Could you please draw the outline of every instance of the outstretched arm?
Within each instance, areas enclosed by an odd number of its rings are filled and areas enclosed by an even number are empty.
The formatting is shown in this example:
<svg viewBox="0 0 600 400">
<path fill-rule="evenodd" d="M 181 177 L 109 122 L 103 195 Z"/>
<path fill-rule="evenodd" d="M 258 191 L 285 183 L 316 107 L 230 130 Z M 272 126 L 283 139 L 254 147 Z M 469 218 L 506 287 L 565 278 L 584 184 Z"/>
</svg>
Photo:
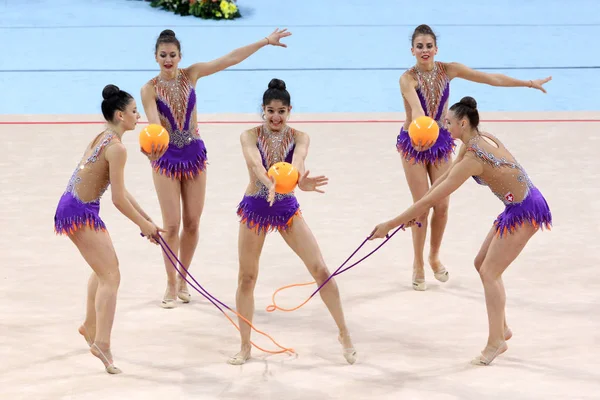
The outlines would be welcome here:
<svg viewBox="0 0 600 400">
<path fill-rule="evenodd" d="M 305 161 L 308 154 L 308 150 L 310 145 L 310 137 L 305 133 L 300 131 L 296 131 L 295 142 L 295 147 L 292 160 L 292 164 L 298 171 L 301 177 L 305 172 Z"/>
<path fill-rule="evenodd" d="M 132 195 L 126 190 L 126 195 L 127 199 L 136 210 L 139 214 L 140 214 L 148 221 L 152 221 L 151 217 L 146 213 Z"/>
<path fill-rule="evenodd" d="M 298 187 L 304 191 L 316 191 L 323 194 L 325 192 L 318 187 L 328 184 L 328 178 L 323 175 L 312 177 L 308 176 L 310 172 L 305 167 L 305 161 L 307 156 L 310 143 L 310 137 L 305 132 L 296 131 L 295 143 L 295 147 L 292 161 L 292 165 L 298 170 L 299 176 Z"/>
<path fill-rule="evenodd" d="M 401 93 L 403 97 L 407 101 L 410 106 L 411 110 L 411 116 L 412 120 L 425 115 L 425 113 L 423 109 L 415 88 L 415 82 L 411 75 L 404 73 L 400 79 L 400 87 Z"/>
<path fill-rule="evenodd" d="M 223 70 L 231 66 L 238 64 L 266 45 L 271 45 L 283 47 L 287 47 L 286 44 L 280 43 L 280 39 L 291 35 L 291 32 L 287 32 L 287 29 L 279 30 L 278 28 L 268 36 L 254 43 L 238 48 L 223 56 L 208 62 L 201 62 L 193 64 L 187 69 L 193 82 L 196 82 L 199 78 L 210 75 Z"/>
<path fill-rule="evenodd" d="M 156 102 L 156 97 L 153 86 L 148 83 L 142 87 L 141 92 L 141 98 L 144 111 L 147 119 L 150 124 L 156 124 L 160 125 L 161 123 L 159 116 L 158 109 Z"/>
<path fill-rule="evenodd" d="M 410 106 L 410 117 L 412 121 L 421 116 L 426 116 L 425 112 L 422 106 L 415 87 L 416 84 L 414 78 L 410 74 L 406 73 L 401 76 L 400 81 L 400 85 L 401 91 L 403 98 L 407 101 Z M 417 143 L 411 141 L 413 146 L 415 150 L 420 151 L 428 149 L 433 143 L 428 145 L 424 145 Z M 408 119 L 408 112 L 407 117 Z"/>
<path fill-rule="evenodd" d="M 434 189 L 429 192 L 400 215 L 393 219 L 380 224 L 376 226 L 371 235 L 370 239 L 380 238 L 385 237 L 390 230 L 402 225 L 407 225 L 443 199 L 447 197 L 460 187 L 468 178 L 474 175 L 479 175 L 482 171 L 482 167 L 480 163 L 472 157 L 465 157 L 452 168 L 447 177 Z"/>
<path fill-rule="evenodd" d="M 452 78 L 456 77 L 475 82 L 487 84 L 492 86 L 503 87 L 525 87 L 534 88 L 546 93 L 546 91 L 542 86 L 553 78 L 550 76 L 543 79 L 529 80 L 521 80 L 501 74 L 492 74 L 472 69 L 462 64 L 455 62 L 453 62 L 446 64 L 448 75 Z"/>
<path fill-rule="evenodd" d="M 147 83 L 142 87 L 141 92 L 141 96 L 144 112 L 148 120 L 149 124 L 154 124 L 161 125 L 161 122 L 159 116 L 154 89 L 151 85 Z M 153 144 L 152 146 L 152 150 L 149 154 L 140 147 L 140 151 L 152 161 L 159 159 L 166 151 L 168 147 L 161 148 L 155 149 Z"/>
<path fill-rule="evenodd" d="M 433 183 L 426 194 L 430 193 L 432 191 L 444 181 L 449 175 L 452 170 L 453 167 L 455 166 L 463 159 L 466 152 L 466 146 L 463 144 L 460 149 L 457 157 L 452 163 L 449 169 Z"/>
<path fill-rule="evenodd" d="M 139 227 L 142 234 L 156 243 L 153 238 L 158 232 L 163 230 L 159 228 L 150 221 L 145 213 L 140 213 L 129 199 L 129 195 L 125 187 L 124 178 L 124 169 L 127 156 L 125 147 L 121 144 L 115 144 L 106 149 L 105 157 L 109 164 L 109 177 L 111 185 L 112 201 L 116 208 Z"/>
<path fill-rule="evenodd" d="M 273 204 L 275 192 L 274 191 L 275 185 L 274 180 L 268 176 L 267 171 L 263 165 L 260 153 L 256 145 L 257 141 L 255 130 L 248 130 L 250 131 L 245 131 L 241 134 L 240 139 L 241 144 L 244 157 L 249 170 L 253 172 L 258 179 L 269 189 L 269 196 L 268 200 L 271 205 Z"/>
</svg>

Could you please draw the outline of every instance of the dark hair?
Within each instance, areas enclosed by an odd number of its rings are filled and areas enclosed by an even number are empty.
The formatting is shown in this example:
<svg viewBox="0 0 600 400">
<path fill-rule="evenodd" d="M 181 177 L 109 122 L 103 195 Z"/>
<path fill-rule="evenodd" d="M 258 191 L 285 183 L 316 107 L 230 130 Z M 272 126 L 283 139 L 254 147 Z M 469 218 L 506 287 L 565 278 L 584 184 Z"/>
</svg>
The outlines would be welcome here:
<svg viewBox="0 0 600 400">
<path fill-rule="evenodd" d="M 119 89 L 118 87 L 112 84 L 110 84 L 105 86 L 102 93 L 103 100 L 101 105 L 101 109 L 104 117 L 107 121 L 113 121 L 114 115 L 117 111 L 125 111 L 126 108 L 133 99 L 133 97 L 128 93 Z"/>
<path fill-rule="evenodd" d="M 179 52 L 181 52 L 181 48 L 180 43 L 175 34 L 175 32 L 169 29 L 166 29 L 162 31 L 157 39 L 155 47 L 155 54 L 158 50 L 158 48 L 160 44 L 175 44 L 177 47 Z"/>
<path fill-rule="evenodd" d="M 479 124 L 480 119 L 479 114 L 477 108 L 477 103 L 475 99 L 469 96 L 467 96 L 462 98 L 459 102 L 454 104 L 450 108 L 454 113 L 458 119 L 467 118 L 472 128 L 477 129 Z"/>
<path fill-rule="evenodd" d="M 291 100 L 289 92 L 286 90 L 286 86 L 285 81 L 275 78 L 269 82 L 268 89 L 264 92 L 263 97 L 263 106 L 267 106 L 270 102 L 274 100 L 278 100 L 282 102 L 284 106 L 289 106 Z"/>
<path fill-rule="evenodd" d="M 431 28 L 431 27 L 425 24 L 422 24 L 415 28 L 415 29 L 412 35 L 411 40 L 411 44 L 414 45 L 415 38 L 418 36 L 423 35 L 428 35 L 432 36 L 434 40 L 434 43 L 437 47 L 437 37 Z"/>
</svg>

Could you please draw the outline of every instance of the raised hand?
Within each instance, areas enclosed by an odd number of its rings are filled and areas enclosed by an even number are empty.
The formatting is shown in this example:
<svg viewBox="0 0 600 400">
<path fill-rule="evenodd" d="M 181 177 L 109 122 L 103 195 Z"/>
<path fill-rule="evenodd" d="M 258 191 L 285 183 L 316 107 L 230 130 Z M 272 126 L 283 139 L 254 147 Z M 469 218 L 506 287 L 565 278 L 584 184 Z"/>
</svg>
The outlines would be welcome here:
<svg viewBox="0 0 600 400">
<path fill-rule="evenodd" d="M 277 28 L 268 36 L 266 38 L 269 44 L 274 46 L 287 47 L 287 45 L 283 43 L 280 43 L 280 39 L 287 37 L 291 35 L 291 32 L 287 32 L 287 28 L 280 30 Z"/>
<path fill-rule="evenodd" d="M 537 89 L 543 92 L 543 93 L 547 93 L 545 89 L 544 90 L 543 85 L 553 79 L 552 78 L 550 75 L 549 77 L 542 79 L 531 80 L 531 88 Z"/>
</svg>

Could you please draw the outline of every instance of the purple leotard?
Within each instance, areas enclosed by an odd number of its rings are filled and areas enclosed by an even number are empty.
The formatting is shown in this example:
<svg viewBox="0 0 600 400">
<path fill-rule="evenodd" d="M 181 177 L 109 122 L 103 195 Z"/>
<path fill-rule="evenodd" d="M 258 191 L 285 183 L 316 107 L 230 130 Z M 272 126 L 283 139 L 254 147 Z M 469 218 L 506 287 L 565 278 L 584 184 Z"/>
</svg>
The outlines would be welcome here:
<svg viewBox="0 0 600 400">
<path fill-rule="evenodd" d="M 443 63 L 435 62 L 432 72 L 421 72 L 415 66 L 405 72 L 414 76 L 418 83 L 416 90 L 418 96 L 422 107 L 426 115 L 434 119 L 438 124 L 440 128 L 438 138 L 432 147 L 423 151 L 416 151 L 413 146 L 407 130 L 402 127 L 400 133 L 397 138 L 396 145 L 397 151 L 401 153 L 404 158 L 414 163 L 427 163 L 436 164 L 443 161 L 449 161 L 455 147 L 454 140 L 449 133 L 444 127 L 443 119 L 449 98 L 450 86 L 450 81 L 448 77 Z"/>
<path fill-rule="evenodd" d="M 475 155 L 476 159 L 483 163 L 484 171 L 481 175 L 472 177 L 476 182 L 489 187 L 492 192 L 505 204 L 505 209 L 494 221 L 497 235 L 501 237 L 514 231 L 520 225 L 529 223 L 536 227 L 551 229 L 552 217 L 550 209 L 543 195 L 534 185 L 523 167 L 510 155 L 511 161 L 504 157 L 498 157 L 490 151 L 485 151 L 479 143 L 481 135 L 468 143 L 466 150 Z"/>
<path fill-rule="evenodd" d="M 237 213 L 240 217 L 241 223 L 245 223 L 249 228 L 254 230 L 258 233 L 265 233 L 276 230 L 284 230 L 290 227 L 294 216 L 300 215 L 300 206 L 293 192 L 285 194 L 276 193 L 274 202 L 271 207 L 267 201 L 268 195 L 268 188 L 257 178 L 254 183 L 255 189 L 246 192 L 238 206 Z M 283 161 L 291 163 L 295 146 L 295 130 L 287 126 L 280 132 L 272 132 L 264 125 L 256 128 L 258 149 L 261 155 L 263 167 L 267 170 L 275 163 Z"/>
<path fill-rule="evenodd" d="M 193 178 L 206 169 L 207 159 L 207 151 L 205 145 L 198 132 L 196 113 L 196 93 L 193 85 L 185 69 L 179 69 L 177 75 L 174 79 L 167 81 L 158 76 L 152 79 L 150 83 L 154 88 L 156 95 L 156 102 L 161 124 L 168 132 L 170 137 L 168 150 L 157 160 L 152 163 L 154 169 L 158 172 L 173 179 Z"/>
<path fill-rule="evenodd" d="M 73 173 L 65 191 L 59 201 L 54 218 L 54 229 L 57 234 L 72 234 L 83 228 L 90 228 L 99 231 L 105 231 L 106 227 L 99 215 L 100 207 L 100 200 L 109 185 L 108 168 L 95 164 L 99 161 L 106 162 L 101 156 L 103 151 L 111 144 L 119 141 L 118 136 L 110 131 L 106 131 L 88 158 L 81 161 Z M 82 191 L 86 191 L 86 196 L 91 198 L 82 199 Z"/>
</svg>

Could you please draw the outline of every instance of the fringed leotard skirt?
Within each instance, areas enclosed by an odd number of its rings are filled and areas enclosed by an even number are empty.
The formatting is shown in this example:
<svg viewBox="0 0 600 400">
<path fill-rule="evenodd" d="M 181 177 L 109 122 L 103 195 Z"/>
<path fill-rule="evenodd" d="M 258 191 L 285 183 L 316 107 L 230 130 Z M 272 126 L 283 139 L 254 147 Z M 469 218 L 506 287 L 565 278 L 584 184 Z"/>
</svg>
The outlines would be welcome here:
<svg viewBox="0 0 600 400">
<path fill-rule="evenodd" d="M 54 217 L 54 229 L 57 234 L 64 235 L 73 234 L 78 230 L 84 228 L 90 228 L 99 231 L 106 231 L 106 227 L 99 215 L 100 208 L 100 204 L 99 200 L 88 202 L 84 202 L 74 196 L 71 192 L 67 191 L 60 198 Z"/>
<path fill-rule="evenodd" d="M 496 229 L 496 234 L 501 237 L 516 230 L 518 226 L 528 223 L 537 228 L 544 229 L 551 229 L 552 221 L 552 217 L 550 209 L 542 193 L 534 186 L 529 189 L 528 195 L 521 202 L 515 203 L 505 201 L 505 210 L 498 216 L 494 222 Z"/>
<path fill-rule="evenodd" d="M 159 159 L 152 162 L 153 169 L 161 174 L 173 179 L 181 180 L 185 178 L 193 178 L 206 170 L 207 158 L 207 150 L 204 142 L 197 134 L 193 135 L 188 132 L 176 131 L 170 135 L 170 142 L 167 150 Z"/>
<path fill-rule="evenodd" d="M 438 138 L 432 147 L 423 151 L 418 151 L 413 147 L 412 142 L 407 130 L 402 127 L 399 135 L 397 136 L 396 147 L 399 153 L 408 161 L 414 164 L 438 164 L 444 161 L 446 162 L 450 160 L 456 146 L 454 140 L 446 129 L 440 127 Z"/>
<path fill-rule="evenodd" d="M 276 194 L 274 204 L 270 206 L 265 193 L 262 191 L 253 195 L 245 195 L 239 204 L 237 209 L 237 213 L 240 218 L 240 222 L 245 224 L 248 228 L 253 230 L 257 233 L 267 233 L 271 231 L 281 231 L 286 230 L 291 227 L 293 218 L 297 215 L 301 215 L 299 203 L 293 194 Z"/>
</svg>

